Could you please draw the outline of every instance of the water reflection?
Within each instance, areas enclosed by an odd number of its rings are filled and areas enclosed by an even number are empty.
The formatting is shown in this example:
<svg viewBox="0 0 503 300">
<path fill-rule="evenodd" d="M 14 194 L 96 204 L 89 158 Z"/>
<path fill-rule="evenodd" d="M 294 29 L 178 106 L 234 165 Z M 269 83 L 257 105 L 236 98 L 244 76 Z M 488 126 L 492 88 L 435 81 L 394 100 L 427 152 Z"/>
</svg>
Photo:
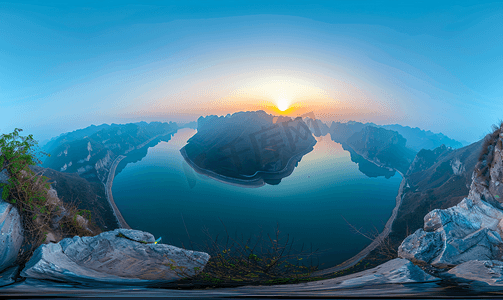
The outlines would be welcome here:
<svg viewBox="0 0 503 300">
<path fill-rule="evenodd" d="M 375 177 L 384 176 L 387 180 L 395 175 L 395 170 L 382 167 L 378 166 L 359 155 L 348 145 L 345 143 L 341 143 L 343 149 L 349 152 L 350 154 L 351 161 L 357 164 L 359 171 L 369 177 Z"/>
</svg>

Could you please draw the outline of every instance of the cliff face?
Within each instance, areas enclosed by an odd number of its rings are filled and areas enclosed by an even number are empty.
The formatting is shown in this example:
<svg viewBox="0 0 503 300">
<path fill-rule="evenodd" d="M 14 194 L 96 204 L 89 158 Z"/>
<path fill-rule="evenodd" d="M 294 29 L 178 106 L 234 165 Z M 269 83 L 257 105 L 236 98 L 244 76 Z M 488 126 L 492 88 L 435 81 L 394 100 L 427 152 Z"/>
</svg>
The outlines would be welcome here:
<svg viewBox="0 0 503 300">
<path fill-rule="evenodd" d="M 439 268 L 449 268 L 476 260 L 494 260 L 501 261 L 503 257 L 503 210 L 501 209 L 503 193 L 503 125 L 492 134 L 488 135 L 482 145 L 480 154 L 472 176 L 473 177 L 468 194 L 458 205 L 445 209 L 434 209 L 424 217 L 424 226 L 405 239 L 399 248 L 399 256 L 410 260 L 418 264 L 430 265 Z M 460 163 L 450 164 L 452 174 L 459 173 Z M 460 273 L 463 268 L 450 273 L 460 277 L 465 276 Z M 492 268 L 496 264 L 488 263 L 485 267 Z M 447 155 L 453 161 L 452 153 Z"/>
<path fill-rule="evenodd" d="M 52 169 L 37 167 L 39 166 L 31 166 L 32 170 L 38 173 L 43 171 L 44 176 L 48 177 L 52 187 L 57 193 L 59 199 L 65 203 L 77 205 L 78 209 L 83 209 L 91 211 L 92 218 L 91 221 L 97 225 L 103 231 L 116 229 L 118 226 L 116 219 L 106 197 L 104 186 L 100 183 L 95 181 L 89 181 L 74 173 L 59 172 Z"/>
<path fill-rule="evenodd" d="M 394 222 L 390 238 L 398 243 L 402 241 L 408 234 L 423 226 L 423 217 L 429 212 L 434 209 L 444 209 L 458 204 L 464 197 L 468 196 L 470 186 L 472 182 L 472 176 L 482 145 L 482 141 L 455 150 L 442 146 L 432 150 L 423 150 L 418 153 L 406 174 L 407 184 L 402 197 L 402 203 L 398 212 L 396 220 Z"/>
<path fill-rule="evenodd" d="M 114 124 L 110 125 L 93 126 L 64 135 L 50 141 L 47 145 L 43 147 L 44 151 L 48 152 L 51 156 L 45 159 L 43 166 L 49 168 L 62 172 L 75 173 L 86 179 L 93 181 L 98 181 L 105 183 L 108 175 L 109 169 L 113 161 L 117 156 L 126 154 L 144 146 L 155 138 L 175 132 L 177 129 L 176 123 L 165 123 L 155 122 L 149 123 L 142 122 L 138 123 L 121 125 Z"/>
</svg>

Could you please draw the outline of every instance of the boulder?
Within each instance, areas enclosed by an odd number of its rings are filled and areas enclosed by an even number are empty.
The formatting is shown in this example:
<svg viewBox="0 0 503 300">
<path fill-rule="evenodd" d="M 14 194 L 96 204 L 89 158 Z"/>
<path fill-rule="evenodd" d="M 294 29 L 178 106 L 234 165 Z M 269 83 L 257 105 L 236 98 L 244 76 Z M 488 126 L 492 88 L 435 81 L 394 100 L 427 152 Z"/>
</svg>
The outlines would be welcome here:
<svg viewBox="0 0 503 300">
<path fill-rule="evenodd" d="M 399 256 L 420 264 L 430 264 L 435 267 L 441 268 L 452 267 L 471 260 L 483 259 L 496 260 L 501 258 L 501 249 L 503 249 L 503 241 L 501 237 L 503 221 L 500 225 L 503 216 L 503 212 L 486 202 L 479 199 L 474 200 L 466 198 L 455 206 L 444 210 L 436 209 L 427 214 L 424 219 L 424 229 L 419 229 L 413 234 L 405 239 L 399 247 Z"/>
<path fill-rule="evenodd" d="M 398 256 L 409 260 L 416 264 L 428 264 L 432 262 L 440 253 L 440 252 L 443 247 L 443 243 L 442 234 L 438 232 L 426 232 L 422 229 L 418 229 L 415 233 L 406 238 L 402 243 L 398 250 Z"/>
<path fill-rule="evenodd" d="M 0 272 L 12 265 L 15 261 L 24 239 L 20 216 L 17 209 L 12 205 L 2 200 L 0 195 Z M 0 189 L 1 194 L 2 189 Z"/>
<path fill-rule="evenodd" d="M 459 265 L 455 267 L 448 271 L 446 275 L 452 279 L 462 282 L 469 282 L 472 284 L 483 286 L 503 286 L 503 262 L 495 260 L 472 260 Z"/>
<path fill-rule="evenodd" d="M 165 244 L 155 244 L 153 235 L 149 233 L 135 230 L 123 229 L 117 229 L 92 237 L 77 237 L 64 239 L 58 243 L 52 243 L 40 246 L 36 251 L 21 273 L 21 277 L 79 283 L 100 283 L 111 284 L 144 285 L 175 281 L 179 279 L 196 275 L 203 269 L 210 257 L 207 253 L 186 250 Z"/>
</svg>

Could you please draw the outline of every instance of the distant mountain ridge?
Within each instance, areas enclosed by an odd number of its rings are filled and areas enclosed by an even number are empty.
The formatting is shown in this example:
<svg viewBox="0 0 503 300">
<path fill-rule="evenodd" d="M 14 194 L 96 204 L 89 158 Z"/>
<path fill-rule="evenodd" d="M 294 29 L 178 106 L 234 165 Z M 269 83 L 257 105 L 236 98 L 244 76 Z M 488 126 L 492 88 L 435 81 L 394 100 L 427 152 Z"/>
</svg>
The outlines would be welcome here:
<svg viewBox="0 0 503 300">
<path fill-rule="evenodd" d="M 398 132 L 402 136 L 407 140 L 406 146 L 418 152 L 422 149 L 427 149 L 429 150 L 434 149 L 442 145 L 456 149 L 463 147 L 462 143 L 453 139 L 452 139 L 441 133 L 435 133 L 417 128 L 412 128 L 408 126 L 403 126 L 398 124 L 388 125 L 379 125 L 372 123 L 364 123 L 353 121 L 349 121 L 345 123 L 337 122 L 333 121 L 330 125 L 330 133 L 335 140 L 345 141 L 352 135 L 360 131 L 365 127 L 369 126 L 382 128 Z"/>
<path fill-rule="evenodd" d="M 407 139 L 407 146 L 417 151 L 424 149 L 434 149 L 442 145 L 456 149 L 465 146 L 460 142 L 452 139 L 441 133 L 434 133 L 428 130 L 428 131 L 423 130 L 417 127 L 413 128 L 408 126 L 404 126 L 397 124 L 391 125 L 381 125 L 380 127 L 395 131 L 401 134 L 405 138 Z"/>
<path fill-rule="evenodd" d="M 178 128 L 176 124 L 171 122 L 167 123 L 155 122 L 148 123 L 143 122 L 120 125 L 116 124 L 109 125 L 105 124 L 98 126 L 90 126 L 86 128 L 62 135 L 46 144 L 42 149 L 51 155 L 44 160 L 43 167 L 50 168 L 62 172 L 78 173 L 80 176 L 89 180 L 98 180 L 105 184 L 109 169 L 114 159 L 120 155 L 123 155 L 142 147 L 153 139 L 174 133 Z"/>
</svg>

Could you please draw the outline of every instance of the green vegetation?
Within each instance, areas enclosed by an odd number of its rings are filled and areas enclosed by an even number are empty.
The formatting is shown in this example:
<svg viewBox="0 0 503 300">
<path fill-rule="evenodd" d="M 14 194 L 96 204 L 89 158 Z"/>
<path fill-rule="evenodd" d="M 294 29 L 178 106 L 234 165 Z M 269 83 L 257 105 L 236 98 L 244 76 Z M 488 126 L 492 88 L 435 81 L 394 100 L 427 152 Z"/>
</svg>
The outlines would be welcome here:
<svg viewBox="0 0 503 300">
<path fill-rule="evenodd" d="M 64 205 L 55 197 L 51 197 L 49 192 L 50 188 L 49 179 L 41 174 L 37 174 L 28 167 L 39 163 L 34 149 L 37 143 L 31 134 L 25 137 L 18 135 L 22 130 L 17 128 L 10 134 L 1 134 L 0 139 L 0 171 L 6 170 L 9 177 L 8 182 L 0 185 L 2 189 L 2 198 L 16 207 L 20 214 L 24 231 L 25 241 L 18 259 L 21 263 L 29 259 L 36 248 L 46 241 L 50 232 L 54 238 L 59 239 L 67 236 L 96 234 L 99 230 L 89 223 L 85 225 L 78 219 L 79 214 L 90 220 L 90 212 L 78 210 L 74 205 Z"/>
</svg>

